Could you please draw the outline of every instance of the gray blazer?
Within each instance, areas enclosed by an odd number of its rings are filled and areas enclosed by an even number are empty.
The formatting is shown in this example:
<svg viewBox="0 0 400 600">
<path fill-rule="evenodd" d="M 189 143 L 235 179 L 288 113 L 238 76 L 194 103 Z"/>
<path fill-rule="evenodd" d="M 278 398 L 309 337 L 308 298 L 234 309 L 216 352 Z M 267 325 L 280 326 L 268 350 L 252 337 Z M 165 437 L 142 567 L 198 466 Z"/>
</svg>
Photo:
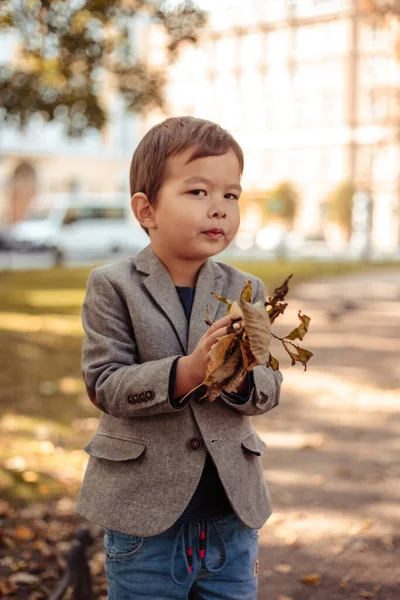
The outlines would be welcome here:
<svg viewBox="0 0 400 600">
<path fill-rule="evenodd" d="M 260 529 L 271 514 L 270 496 L 264 481 L 260 458 L 266 447 L 252 427 L 251 416 L 265 413 L 279 403 L 282 374 L 264 366 L 254 368 L 254 386 L 246 403 L 238 405 L 224 393 L 214 402 L 199 402 L 194 393 L 189 404 L 178 411 L 170 405 L 168 388 L 170 372 L 174 360 L 193 351 L 199 339 L 206 332 L 205 309 L 208 304 L 211 320 L 226 315 L 226 305 L 213 298 L 210 292 L 237 300 L 247 279 L 253 282 L 253 302 L 264 298 L 263 285 L 259 279 L 225 264 L 207 260 L 199 274 L 189 326 L 174 284 L 167 270 L 149 245 L 135 257 L 95 269 L 90 273 L 83 308 L 83 324 L 85 332 L 82 361 L 82 370 L 90 400 L 102 411 L 97 432 L 85 448 L 90 457 L 78 499 L 77 512 L 101 526 L 140 536 L 153 536 L 169 528 L 184 511 L 199 482 L 207 452 L 211 454 L 233 509 L 245 526 Z"/>
</svg>

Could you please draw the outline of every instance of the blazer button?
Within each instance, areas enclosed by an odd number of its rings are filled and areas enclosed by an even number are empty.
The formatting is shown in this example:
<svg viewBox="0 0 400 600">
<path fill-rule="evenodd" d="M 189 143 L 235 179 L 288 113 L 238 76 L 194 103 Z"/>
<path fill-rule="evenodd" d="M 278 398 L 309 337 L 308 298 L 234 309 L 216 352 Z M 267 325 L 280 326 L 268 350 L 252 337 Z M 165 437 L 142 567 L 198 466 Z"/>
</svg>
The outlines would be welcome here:
<svg viewBox="0 0 400 600">
<path fill-rule="evenodd" d="M 152 390 L 148 390 L 144 392 L 145 399 L 148 401 L 150 401 L 154 399 L 155 395 L 154 391 Z"/>
<path fill-rule="evenodd" d="M 202 444 L 202 442 L 200 439 L 196 438 L 192 438 L 189 442 L 189 447 L 194 450 L 196 450 L 200 448 Z"/>
<path fill-rule="evenodd" d="M 142 391 L 140 394 L 139 392 L 139 402 L 144 402 L 145 400 L 145 395 Z"/>
<path fill-rule="evenodd" d="M 128 396 L 128 402 L 132 403 L 136 403 L 140 400 L 138 400 L 138 395 L 136 394 L 132 394 L 134 395 Z"/>
</svg>

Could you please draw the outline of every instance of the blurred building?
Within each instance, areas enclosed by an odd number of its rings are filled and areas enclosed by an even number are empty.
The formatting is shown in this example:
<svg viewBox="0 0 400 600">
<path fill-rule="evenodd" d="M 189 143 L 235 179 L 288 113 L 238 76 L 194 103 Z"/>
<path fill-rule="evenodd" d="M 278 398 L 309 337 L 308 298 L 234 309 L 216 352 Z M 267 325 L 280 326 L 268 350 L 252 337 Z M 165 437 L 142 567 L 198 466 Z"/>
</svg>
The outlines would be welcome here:
<svg viewBox="0 0 400 600">
<path fill-rule="evenodd" d="M 361 17 L 353 0 L 204 0 L 196 3 L 209 11 L 209 24 L 197 46 L 188 45 L 182 50 L 179 61 L 169 68 L 168 115 L 188 114 L 216 121 L 231 131 L 242 145 L 246 159 L 242 229 L 254 232 L 262 225 L 263 217 L 259 201 L 267 191 L 283 180 L 293 182 L 300 192 L 301 203 L 294 227 L 307 235 L 332 234 L 332 226 L 324 219 L 323 200 L 341 182 L 352 179 L 359 188 L 369 189 L 372 199 L 372 240 L 376 249 L 390 253 L 400 245 L 400 183 L 399 108 L 400 66 L 396 59 L 392 33 Z M 163 62 L 162 43 L 159 30 L 147 35 L 145 51 L 155 64 Z M 166 114 L 154 113 L 143 123 L 144 130 Z"/>
<path fill-rule="evenodd" d="M 108 82 L 102 100 L 109 119 L 106 127 L 103 132 L 89 131 L 81 139 L 69 139 L 64 132 L 64 124 L 61 117 L 57 122 L 46 123 L 39 117 L 31 122 L 22 132 L 18 128 L 0 121 L 0 223 L 12 223 L 21 219 L 28 209 L 32 198 L 35 194 L 80 193 L 126 193 L 129 202 L 129 167 L 132 154 L 140 133 L 140 122 L 138 117 L 127 113 L 119 96 Z M 9 63 L 13 61 L 18 49 L 18 37 L 2 34 L 0 38 L 0 63 Z"/>
</svg>

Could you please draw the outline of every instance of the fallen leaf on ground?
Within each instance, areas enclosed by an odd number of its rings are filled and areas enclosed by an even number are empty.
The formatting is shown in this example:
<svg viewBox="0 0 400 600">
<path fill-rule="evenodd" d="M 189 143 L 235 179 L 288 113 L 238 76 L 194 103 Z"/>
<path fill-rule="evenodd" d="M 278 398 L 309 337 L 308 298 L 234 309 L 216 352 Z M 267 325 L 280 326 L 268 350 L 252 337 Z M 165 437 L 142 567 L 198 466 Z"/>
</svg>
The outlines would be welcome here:
<svg viewBox="0 0 400 600">
<path fill-rule="evenodd" d="M 28 541 L 32 540 L 35 536 L 35 534 L 32 529 L 24 525 L 21 525 L 14 529 L 13 535 L 15 537 L 13 538 L 24 541 Z"/>
<path fill-rule="evenodd" d="M 14 574 L 9 577 L 9 580 L 14 584 L 31 584 L 39 582 L 39 576 L 24 572 L 20 572 Z"/>
<path fill-rule="evenodd" d="M 279 564 L 275 565 L 274 570 L 280 573 L 285 574 L 292 572 L 293 568 L 292 566 L 293 565 L 281 563 L 283 564 Z"/>
<path fill-rule="evenodd" d="M 342 589 L 348 589 L 349 587 L 349 580 L 350 580 L 349 576 L 344 576 L 341 581 L 340 586 Z"/>
<path fill-rule="evenodd" d="M 307 575 L 301 577 L 300 580 L 303 583 L 316 587 L 320 585 L 321 581 L 321 575 L 318 573 L 315 573 Z"/>
<path fill-rule="evenodd" d="M 368 532 L 372 527 L 374 523 L 371 519 L 365 519 L 363 522 L 355 525 L 349 530 L 349 534 L 353 536 L 361 533 Z"/>
<path fill-rule="evenodd" d="M 373 592 L 365 590 L 361 590 L 359 593 L 360 597 L 368 599 L 369 598 L 373 598 L 375 594 Z"/>
<path fill-rule="evenodd" d="M 15 591 L 15 587 L 12 582 L 8 579 L 4 578 L 0 578 L 0 591 L 1 595 L 8 595 L 14 592 Z"/>
</svg>

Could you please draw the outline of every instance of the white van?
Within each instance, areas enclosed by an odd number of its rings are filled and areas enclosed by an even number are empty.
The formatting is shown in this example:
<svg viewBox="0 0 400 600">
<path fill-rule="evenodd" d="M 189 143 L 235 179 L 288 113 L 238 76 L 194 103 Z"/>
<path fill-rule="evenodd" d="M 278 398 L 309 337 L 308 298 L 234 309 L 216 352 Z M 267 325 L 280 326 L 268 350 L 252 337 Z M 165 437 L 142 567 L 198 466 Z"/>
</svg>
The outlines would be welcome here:
<svg viewBox="0 0 400 600">
<path fill-rule="evenodd" d="M 65 193 L 49 196 L 42 196 L 33 200 L 32 207 L 23 220 L 14 225 L 11 230 L 11 235 L 16 244 L 23 250 L 48 250 L 52 252 L 55 265 L 70 261 L 90 261 L 98 259 L 106 259 L 116 255 L 130 255 L 136 253 L 149 244 L 149 237 L 134 219 L 129 202 L 124 194 L 123 198 L 113 195 L 76 194 L 72 196 Z"/>
</svg>

